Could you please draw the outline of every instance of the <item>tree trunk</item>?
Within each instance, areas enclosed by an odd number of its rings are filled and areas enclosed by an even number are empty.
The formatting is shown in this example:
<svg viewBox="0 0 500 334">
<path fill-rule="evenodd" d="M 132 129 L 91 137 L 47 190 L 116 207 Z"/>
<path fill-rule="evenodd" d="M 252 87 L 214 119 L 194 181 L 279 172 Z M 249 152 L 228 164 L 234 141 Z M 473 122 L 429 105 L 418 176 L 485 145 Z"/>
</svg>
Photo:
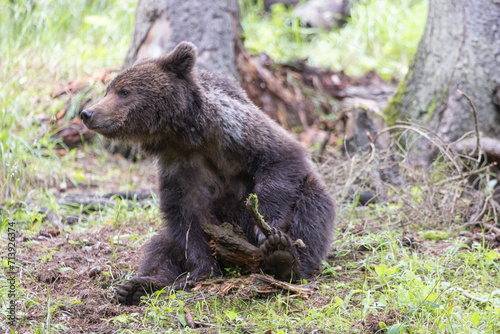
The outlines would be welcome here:
<svg viewBox="0 0 500 334">
<path fill-rule="evenodd" d="M 194 43 L 198 49 L 197 66 L 209 71 L 237 77 L 235 50 L 235 42 L 239 37 L 239 8 L 237 0 L 214 1 L 194 0 L 187 1 L 183 0 L 140 0 L 136 11 L 134 31 L 131 44 L 123 68 L 129 68 L 138 58 L 147 57 L 158 57 L 167 53 L 174 49 L 176 45 L 182 41 L 189 41 Z"/>
<path fill-rule="evenodd" d="M 470 97 L 476 107 L 479 127 L 482 136 L 499 138 L 500 134 L 500 112 L 497 95 L 500 85 L 500 2 L 489 0 L 432 0 L 429 4 L 429 10 L 426 28 L 413 63 L 404 81 L 401 82 L 396 92 L 384 111 L 390 126 L 398 120 L 410 120 L 427 126 L 446 142 L 457 140 L 464 134 L 475 129 L 475 124 L 473 111 L 468 100 L 456 90 L 459 89 Z M 420 138 L 412 149 L 411 160 L 415 165 L 428 166 L 438 152 L 427 139 Z"/>
</svg>

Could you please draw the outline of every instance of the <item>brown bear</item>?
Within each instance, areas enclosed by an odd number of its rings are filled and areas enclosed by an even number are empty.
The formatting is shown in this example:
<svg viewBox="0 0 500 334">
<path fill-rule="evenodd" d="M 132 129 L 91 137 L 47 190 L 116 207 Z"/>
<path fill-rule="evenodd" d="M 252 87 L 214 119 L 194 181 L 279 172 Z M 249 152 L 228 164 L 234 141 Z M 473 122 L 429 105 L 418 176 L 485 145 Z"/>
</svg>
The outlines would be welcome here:
<svg viewBox="0 0 500 334">
<path fill-rule="evenodd" d="M 261 247 L 266 266 L 264 270 L 283 280 L 305 278 L 311 275 L 329 250 L 333 235 L 334 221 L 334 204 L 306 152 L 294 138 L 252 103 L 235 81 L 195 69 L 196 49 L 192 43 L 182 42 L 169 54 L 161 58 L 140 60 L 111 81 L 102 100 L 79 114 L 87 127 L 107 137 L 139 143 L 142 150 L 156 158 L 159 171 L 160 209 L 163 215 L 165 227 L 150 243 L 136 276 L 116 286 L 116 299 L 123 304 L 137 304 L 144 294 L 167 287 L 186 287 L 194 282 L 221 274 L 218 264 L 211 254 L 209 243 L 200 225 L 227 222 L 239 225 L 250 242 Z M 259 201 L 259 211 L 274 230 L 268 239 L 257 229 L 244 203 L 251 192 L 257 194 Z M 291 240 L 302 239 L 306 248 L 295 247 Z"/>
</svg>

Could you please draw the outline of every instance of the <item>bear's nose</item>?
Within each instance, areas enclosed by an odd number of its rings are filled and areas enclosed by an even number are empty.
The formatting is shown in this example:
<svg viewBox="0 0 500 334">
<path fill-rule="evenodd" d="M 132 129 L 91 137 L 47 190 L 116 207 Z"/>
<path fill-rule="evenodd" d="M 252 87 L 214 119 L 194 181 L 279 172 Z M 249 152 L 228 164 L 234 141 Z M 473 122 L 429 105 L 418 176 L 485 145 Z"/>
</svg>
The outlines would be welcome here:
<svg viewBox="0 0 500 334">
<path fill-rule="evenodd" d="M 84 123 L 87 123 L 89 121 L 93 114 L 93 112 L 87 109 L 80 111 L 80 116 Z"/>
</svg>

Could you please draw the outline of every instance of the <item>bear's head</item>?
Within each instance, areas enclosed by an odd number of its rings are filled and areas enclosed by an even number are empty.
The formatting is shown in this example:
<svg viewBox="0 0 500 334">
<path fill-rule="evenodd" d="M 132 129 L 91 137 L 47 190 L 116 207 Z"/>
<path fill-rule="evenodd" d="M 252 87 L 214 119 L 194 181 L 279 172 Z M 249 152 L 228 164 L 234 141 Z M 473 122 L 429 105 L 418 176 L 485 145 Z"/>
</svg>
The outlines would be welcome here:
<svg viewBox="0 0 500 334">
<path fill-rule="evenodd" d="M 181 42 L 172 52 L 165 56 L 155 59 L 140 59 L 130 68 L 125 70 L 110 82 L 106 89 L 106 93 L 103 99 L 91 107 L 80 112 L 80 116 L 87 127 L 109 138 L 125 139 L 144 143 L 163 136 L 185 136 L 187 132 L 193 131 L 193 120 L 197 119 L 201 110 L 201 100 L 199 87 L 194 74 L 194 68 L 197 53 L 196 48 L 191 42 Z"/>
</svg>

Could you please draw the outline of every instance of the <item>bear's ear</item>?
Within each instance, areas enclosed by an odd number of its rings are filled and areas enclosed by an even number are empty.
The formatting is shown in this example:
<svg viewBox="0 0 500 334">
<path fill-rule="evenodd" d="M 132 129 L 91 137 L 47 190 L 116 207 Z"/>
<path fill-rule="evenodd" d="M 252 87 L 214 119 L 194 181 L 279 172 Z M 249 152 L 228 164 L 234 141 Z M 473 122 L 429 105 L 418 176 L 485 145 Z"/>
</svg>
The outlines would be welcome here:
<svg viewBox="0 0 500 334">
<path fill-rule="evenodd" d="M 175 73 L 180 76 L 189 76 L 191 73 L 195 65 L 197 53 L 197 50 L 195 45 L 189 42 L 184 41 L 177 45 L 177 46 L 171 53 L 166 56 L 159 59 L 160 65 L 164 70 Z"/>
<path fill-rule="evenodd" d="M 143 58 L 138 58 L 134 63 L 132 66 L 135 66 L 150 62 L 153 60 L 151 57 L 141 57 Z"/>
</svg>

